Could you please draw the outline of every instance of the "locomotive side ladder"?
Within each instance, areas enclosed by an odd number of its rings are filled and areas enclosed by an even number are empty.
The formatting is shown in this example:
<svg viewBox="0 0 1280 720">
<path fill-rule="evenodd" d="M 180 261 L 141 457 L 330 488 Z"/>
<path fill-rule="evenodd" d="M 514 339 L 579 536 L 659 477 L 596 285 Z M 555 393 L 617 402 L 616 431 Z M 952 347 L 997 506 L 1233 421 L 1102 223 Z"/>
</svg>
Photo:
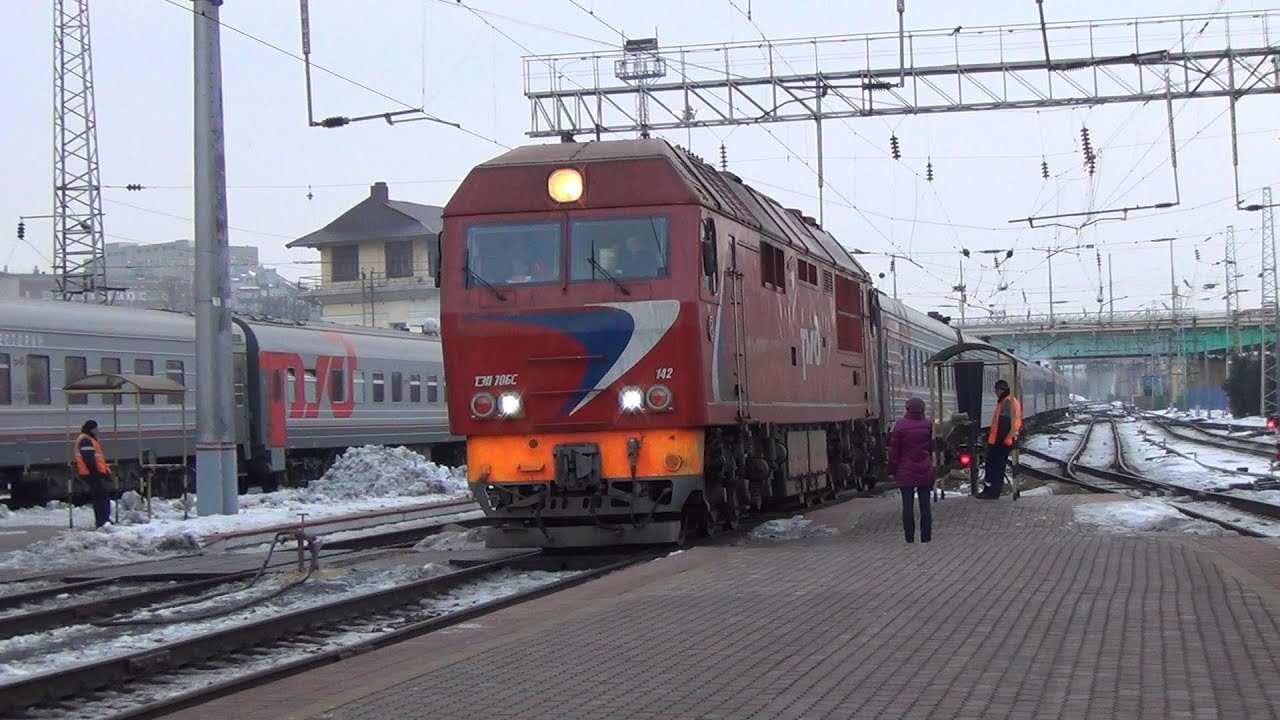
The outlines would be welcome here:
<svg viewBox="0 0 1280 720">
<path fill-rule="evenodd" d="M 730 300 L 734 348 L 734 364 L 735 392 L 738 419 L 750 418 L 749 383 L 745 353 L 746 349 L 744 335 L 745 325 L 744 300 L 742 282 L 743 275 L 738 266 L 738 243 L 734 236 L 730 234 L 730 262 L 727 272 L 731 294 Z"/>
</svg>

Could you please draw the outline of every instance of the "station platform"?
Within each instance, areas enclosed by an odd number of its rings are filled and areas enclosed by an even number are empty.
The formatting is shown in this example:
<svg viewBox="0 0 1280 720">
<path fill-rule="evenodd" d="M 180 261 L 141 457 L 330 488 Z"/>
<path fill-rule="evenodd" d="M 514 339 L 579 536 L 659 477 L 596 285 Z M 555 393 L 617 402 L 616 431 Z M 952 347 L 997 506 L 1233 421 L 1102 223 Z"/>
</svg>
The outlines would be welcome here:
<svg viewBox="0 0 1280 720">
<path fill-rule="evenodd" d="M 419 718 L 690 719 L 695 720 L 836 718 L 1025 719 L 1056 718 L 1251 719 L 1280 717 L 1280 548 L 1259 539 L 1166 533 L 1119 533 L 1073 523 L 1076 505 L 1124 500 L 1110 496 L 1058 495 L 989 502 L 953 496 L 935 505 L 934 542 L 906 544 L 901 537 L 896 496 L 857 500 L 811 512 L 807 517 L 841 531 L 839 535 L 788 541 L 743 540 L 734 545 L 695 548 L 451 628 L 168 715 L 172 718 L 283 718 L 337 720 Z"/>
</svg>

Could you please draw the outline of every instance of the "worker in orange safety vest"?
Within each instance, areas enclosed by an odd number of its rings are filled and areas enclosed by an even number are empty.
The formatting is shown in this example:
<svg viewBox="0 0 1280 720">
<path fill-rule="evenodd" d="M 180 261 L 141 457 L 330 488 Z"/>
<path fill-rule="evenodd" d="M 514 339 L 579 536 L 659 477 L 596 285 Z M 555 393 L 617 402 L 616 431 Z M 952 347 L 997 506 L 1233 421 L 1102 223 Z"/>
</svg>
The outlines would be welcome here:
<svg viewBox="0 0 1280 720">
<path fill-rule="evenodd" d="M 976 496 L 983 499 L 998 499 L 1002 493 L 1008 457 L 1020 433 L 1022 423 L 1020 402 L 1010 392 L 1009 384 L 1004 379 L 998 379 L 994 386 L 997 399 L 988 433 L 985 463 L 987 468 L 985 476 L 987 487 Z"/>
<path fill-rule="evenodd" d="M 89 487 L 92 495 L 96 527 L 100 528 L 108 522 L 110 517 L 110 502 L 107 485 L 111 472 L 101 445 L 97 437 L 97 422 L 91 419 L 84 423 L 76 440 L 73 454 L 76 473 Z"/>
</svg>

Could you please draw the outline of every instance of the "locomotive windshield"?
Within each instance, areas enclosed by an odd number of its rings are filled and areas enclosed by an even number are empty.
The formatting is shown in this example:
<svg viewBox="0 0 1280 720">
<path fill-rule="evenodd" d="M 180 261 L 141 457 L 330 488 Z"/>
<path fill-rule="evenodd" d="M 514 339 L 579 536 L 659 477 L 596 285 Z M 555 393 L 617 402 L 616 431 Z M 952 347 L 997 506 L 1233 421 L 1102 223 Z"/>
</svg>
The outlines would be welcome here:
<svg viewBox="0 0 1280 720">
<path fill-rule="evenodd" d="M 466 236 L 466 265 L 468 286 L 483 285 L 504 285 L 559 282 L 561 278 L 561 224 L 557 222 L 529 222 L 476 225 L 468 228 Z"/>
<path fill-rule="evenodd" d="M 668 220 L 661 216 L 572 221 L 570 228 L 570 279 L 574 281 L 606 280 L 610 276 L 621 279 L 653 279 L 667 276 L 669 263 Z"/>
</svg>

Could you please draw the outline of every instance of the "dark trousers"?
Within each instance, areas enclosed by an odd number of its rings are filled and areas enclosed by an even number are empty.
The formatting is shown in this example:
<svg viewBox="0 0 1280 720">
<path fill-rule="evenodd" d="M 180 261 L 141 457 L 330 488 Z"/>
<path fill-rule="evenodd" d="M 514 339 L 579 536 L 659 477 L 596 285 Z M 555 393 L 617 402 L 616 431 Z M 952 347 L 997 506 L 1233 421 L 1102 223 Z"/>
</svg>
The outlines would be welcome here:
<svg viewBox="0 0 1280 720">
<path fill-rule="evenodd" d="M 988 486 L 982 494 L 990 496 L 999 497 L 1002 493 L 1004 483 L 1006 467 L 1011 447 L 1002 444 L 1000 445 L 988 445 L 986 453 L 986 472 L 985 479 Z"/>
<path fill-rule="evenodd" d="M 909 487 L 899 488 L 902 501 L 902 523 L 906 542 L 914 542 L 915 530 L 915 515 L 914 500 L 918 499 L 920 511 L 920 537 L 922 542 L 930 542 L 932 525 L 931 506 L 931 487 Z"/>
<path fill-rule="evenodd" d="M 96 527 L 103 527 L 110 519 L 110 502 L 107 482 L 109 477 L 96 472 L 82 478 L 90 488 L 93 503 Z"/>
</svg>

